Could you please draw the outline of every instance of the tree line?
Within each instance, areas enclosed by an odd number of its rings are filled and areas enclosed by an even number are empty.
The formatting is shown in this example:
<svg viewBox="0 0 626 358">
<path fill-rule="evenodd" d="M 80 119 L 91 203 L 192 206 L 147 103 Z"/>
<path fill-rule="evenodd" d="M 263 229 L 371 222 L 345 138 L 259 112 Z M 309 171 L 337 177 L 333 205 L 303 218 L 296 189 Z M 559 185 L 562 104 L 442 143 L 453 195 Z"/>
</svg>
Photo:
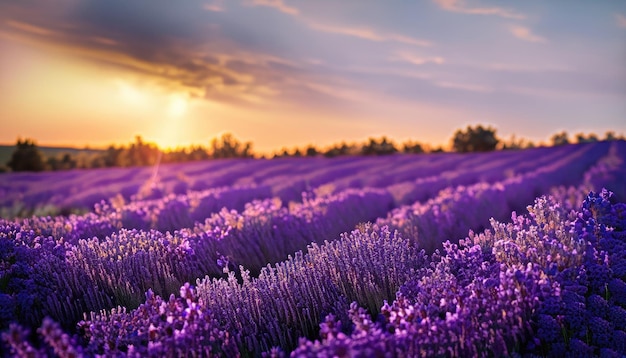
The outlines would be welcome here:
<svg viewBox="0 0 626 358">
<path fill-rule="evenodd" d="M 352 155 L 390 155 L 396 153 L 414 154 L 446 151 L 441 147 L 434 147 L 410 140 L 399 145 L 385 136 L 378 138 L 371 138 L 361 143 L 352 143 L 340 142 L 323 149 L 311 145 L 291 149 L 284 148 L 269 156 L 259 156 L 254 154 L 251 142 L 241 142 L 228 132 L 220 137 L 212 139 L 208 147 L 197 145 L 163 151 L 156 144 L 144 142 L 140 136 L 136 137 L 134 142 L 127 145 L 116 146 L 112 145 L 105 150 L 78 154 L 63 153 L 55 156 L 46 156 L 37 146 L 33 139 L 18 139 L 15 148 L 6 167 L 0 166 L 0 172 L 12 171 L 16 172 L 29 171 L 64 170 L 82 168 L 128 167 L 135 166 L 149 166 L 158 163 L 178 163 L 213 159 L 246 158 L 314 157 L 321 156 L 329 158 Z M 498 138 L 496 129 L 490 126 L 477 125 L 457 130 L 451 139 L 451 151 L 464 153 L 522 149 L 538 146 L 531 141 L 513 136 L 507 140 Z M 593 142 L 600 140 L 624 140 L 624 135 L 617 136 L 614 132 L 607 132 L 604 138 L 600 139 L 596 134 L 576 134 L 571 140 L 566 130 L 550 136 L 551 145 L 562 145 L 573 143 Z"/>
</svg>

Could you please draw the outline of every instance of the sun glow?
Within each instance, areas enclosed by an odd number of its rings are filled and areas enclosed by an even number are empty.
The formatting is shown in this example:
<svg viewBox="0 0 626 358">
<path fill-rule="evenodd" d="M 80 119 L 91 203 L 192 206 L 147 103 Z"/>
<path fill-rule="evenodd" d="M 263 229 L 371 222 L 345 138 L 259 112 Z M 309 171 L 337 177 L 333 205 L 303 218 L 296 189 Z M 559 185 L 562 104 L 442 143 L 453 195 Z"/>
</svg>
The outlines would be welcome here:
<svg viewBox="0 0 626 358">
<path fill-rule="evenodd" d="M 168 109 L 168 114 L 172 117 L 179 118 L 186 114 L 188 106 L 188 101 L 186 97 L 180 94 L 176 94 L 171 96 L 169 100 Z"/>
<path fill-rule="evenodd" d="M 148 99 L 146 94 L 136 87 L 122 80 L 118 80 L 115 82 L 120 96 L 124 101 L 132 105 L 140 105 L 145 104 Z"/>
</svg>

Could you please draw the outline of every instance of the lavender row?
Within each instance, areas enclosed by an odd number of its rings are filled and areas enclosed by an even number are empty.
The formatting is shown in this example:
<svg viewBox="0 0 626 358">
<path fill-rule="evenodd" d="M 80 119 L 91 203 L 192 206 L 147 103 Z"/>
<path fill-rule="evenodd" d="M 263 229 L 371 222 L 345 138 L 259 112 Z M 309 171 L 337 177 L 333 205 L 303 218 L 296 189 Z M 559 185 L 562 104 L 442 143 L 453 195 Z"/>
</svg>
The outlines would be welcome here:
<svg viewBox="0 0 626 358">
<path fill-rule="evenodd" d="M 562 203 L 572 210 L 576 208 L 580 202 L 584 201 L 586 194 L 590 191 L 599 191 L 603 187 L 611 188 L 617 201 L 626 202 L 626 186 L 624 179 L 626 176 L 626 145 L 622 142 L 616 142 L 611 146 L 607 155 L 600 160 L 584 174 L 583 182 L 578 186 L 560 186 L 553 189 L 552 195 L 561 199 Z"/>
<path fill-rule="evenodd" d="M 444 189 L 438 196 L 425 202 L 399 208 L 392 211 L 386 218 L 377 220 L 379 225 L 387 225 L 391 228 L 400 232 L 403 236 L 411 239 L 428 252 L 432 252 L 447 240 L 457 240 L 465 236 L 468 229 L 480 231 L 488 225 L 490 216 L 502 221 L 513 211 L 519 211 L 541 194 L 548 193 L 551 188 L 563 184 L 577 184 L 584 174 L 609 148 L 596 146 L 598 147 L 581 147 L 576 151 L 536 170 L 491 184 L 483 183 Z"/>
<path fill-rule="evenodd" d="M 237 160 L 226 160 L 179 164 L 170 164 L 148 168 L 120 168 L 81 170 L 47 173 L 11 173 L 0 178 L 0 202 L 4 208 L 20 202 L 30 207 L 40 206 L 46 203 L 62 208 L 91 208 L 96 203 L 120 195 L 127 201 L 133 198 L 142 199 L 170 194 L 182 194 L 190 190 L 198 191 L 230 185 L 240 177 L 248 175 L 265 165 L 266 161 Z"/>
<path fill-rule="evenodd" d="M 542 164 L 535 159 L 540 158 L 542 162 L 546 157 L 556 157 L 574 149 L 574 147 L 562 147 L 560 148 L 540 148 L 524 151 L 506 151 L 494 153 L 477 153 L 470 155 L 464 155 L 445 153 L 424 156 L 424 160 L 430 158 L 430 161 L 419 165 L 414 165 L 410 162 L 402 163 L 390 163 L 389 169 L 382 171 L 377 168 L 372 168 L 367 172 L 356 173 L 352 176 L 334 181 L 335 190 L 342 190 L 345 186 L 356 187 L 378 187 L 411 186 L 428 183 L 427 186 L 433 187 L 433 179 L 437 179 L 442 183 L 440 189 L 450 186 L 481 181 L 492 181 L 494 176 L 499 178 L 506 175 L 512 175 L 537 168 Z M 399 203 L 404 204 L 426 199 L 429 197 L 419 196 L 396 198 Z M 465 174 L 464 183 L 455 184 L 451 183 L 461 174 Z M 436 159 L 436 155 L 441 157 Z"/>
<path fill-rule="evenodd" d="M 476 163 L 472 162 L 461 170 L 448 170 L 436 175 L 421 177 L 414 181 L 395 184 L 389 187 L 398 205 L 406 205 L 427 200 L 435 197 L 438 192 L 450 187 L 466 186 L 481 182 L 486 183 L 492 183 L 539 170 L 545 166 L 577 153 L 584 153 L 590 147 L 582 146 L 570 146 L 548 150 L 544 148 L 539 148 L 532 151 L 523 151 L 524 157 L 515 157 L 516 162 L 512 165 L 506 160 L 486 160 L 486 157 Z"/>
<path fill-rule="evenodd" d="M 262 199 L 272 195 L 269 187 L 231 187 L 213 189 L 190 193 L 186 195 L 171 195 L 161 199 L 145 200 L 138 200 L 125 204 L 122 198 L 105 203 L 96 204 L 94 212 L 81 215 L 71 215 L 67 217 L 57 216 L 53 217 L 47 216 L 20 219 L 13 222 L 0 219 L 5 225 L 12 225 L 27 235 L 49 237 L 76 245 L 80 239 L 103 238 L 122 229 L 141 229 L 145 230 L 156 229 L 160 231 L 173 231 L 180 228 L 191 227 L 197 222 L 202 222 L 212 214 L 217 212 L 223 208 L 242 210 L 247 203 L 255 199 Z"/>
<path fill-rule="evenodd" d="M 186 194 L 174 195 L 168 195 L 162 198 L 150 200 L 132 201 L 126 204 L 116 205 L 106 203 L 96 204 L 95 213 L 101 216 L 113 218 L 119 222 L 119 226 L 128 229 L 141 229 L 145 230 L 154 229 L 162 232 L 192 227 L 196 222 L 202 222 L 212 214 L 222 209 L 243 210 L 246 203 L 256 200 L 271 197 L 271 188 L 266 186 L 252 186 L 250 187 L 225 187 L 200 191 L 191 191 Z"/>
</svg>

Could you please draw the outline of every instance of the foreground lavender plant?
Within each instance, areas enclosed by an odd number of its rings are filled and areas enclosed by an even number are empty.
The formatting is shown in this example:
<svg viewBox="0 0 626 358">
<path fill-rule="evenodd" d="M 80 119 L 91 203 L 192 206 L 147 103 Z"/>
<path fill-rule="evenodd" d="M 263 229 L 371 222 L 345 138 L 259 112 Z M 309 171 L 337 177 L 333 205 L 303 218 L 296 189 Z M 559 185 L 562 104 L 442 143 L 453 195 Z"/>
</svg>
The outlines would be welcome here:
<svg viewBox="0 0 626 358">
<path fill-rule="evenodd" d="M 328 327 L 340 327 L 332 315 L 321 326 L 319 341 L 302 340 L 292 356 L 500 356 L 519 354 L 533 356 L 623 356 L 626 352 L 624 341 L 626 322 L 626 283 L 612 271 L 612 267 L 623 267 L 623 253 L 625 246 L 626 204 L 610 205 L 608 191 L 598 194 L 590 193 L 580 212 L 567 212 L 551 197 L 538 198 L 528 217 L 513 215 L 513 223 L 501 224 L 492 220 L 493 230 L 460 241 L 458 246 L 446 242 L 442 255 L 435 254 L 429 273 L 418 279 L 409 280 L 399 291 L 395 302 L 382 306 L 383 322 L 376 323 L 355 314 L 351 314 L 354 331 L 350 334 Z M 360 310 L 353 304 L 351 313 Z"/>
<path fill-rule="evenodd" d="M 237 348 L 233 339 L 228 332 L 223 330 L 212 314 L 198 297 L 194 288 L 188 284 L 181 287 L 179 297 L 171 296 L 167 302 L 150 291 L 146 292 L 146 302 L 128 314 L 124 308 L 98 314 L 92 313 L 89 320 L 78 322 L 79 330 L 86 341 L 86 350 L 87 354 L 126 355 L 131 357 L 196 356 L 237 356 Z"/>
<path fill-rule="evenodd" d="M 571 233 L 584 244 L 583 249 L 574 253 L 581 260 L 581 265 L 564 265 L 553 272 L 553 279 L 562 286 L 562 296 L 548 302 L 541 307 L 537 321 L 538 329 L 542 332 L 557 331 L 562 334 L 538 335 L 527 347 L 529 351 L 551 355 L 588 353 L 590 355 L 600 355 L 610 357 L 626 356 L 626 286 L 625 280 L 626 234 L 626 206 L 622 203 L 613 205 L 610 201 L 611 192 L 604 190 L 597 194 L 592 192 L 585 200 L 571 227 Z"/>
<path fill-rule="evenodd" d="M 410 277 L 421 274 L 417 270 L 425 265 L 426 260 L 423 254 L 410 246 L 408 241 L 390 233 L 386 228 L 365 226 L 338 240 L 320 246 L 313 244 L 305 255 L 298 253 L 292 258 L 273 267 L 269 266 L 263 269 L 257 279 L 252 279 L 244 273 L 243 282 L 239 284 L 231 272 L 227 280 L 206 279 L 199 283 L 198 290 L 200 295 L 221 321 L 226 322 L 226 326 L 239 332 L 240 346 L 245 350 L 259 353 L 270 350 L 274 345 L 288 349 L 292 348 L 299 336 L 314 336 L 320 321 L 328 314 L 334 314 L 340 317 L 346 315 L 348 300 L 354 300 L 363 305 L 378 307 L 382 300 L 391 298 L 396 289 Z"/>
</svg>

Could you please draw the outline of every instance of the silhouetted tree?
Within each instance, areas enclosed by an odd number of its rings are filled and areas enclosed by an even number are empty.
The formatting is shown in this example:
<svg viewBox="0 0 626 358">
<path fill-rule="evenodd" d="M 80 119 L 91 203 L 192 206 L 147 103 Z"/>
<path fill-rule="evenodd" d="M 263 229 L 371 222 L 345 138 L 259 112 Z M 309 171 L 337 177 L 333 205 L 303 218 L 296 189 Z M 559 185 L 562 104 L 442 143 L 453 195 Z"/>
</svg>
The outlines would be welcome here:
<svg viewBox="0 0 626 358">
<path fill-rule="evenodd" d="M 219 138 L 214 138 L 211 142 L 211 157 L 216 159 L 227 158 L 248 158 L 252 157 L 252 142 L 241 143 L 229 133 L 225 133 Z"/>
<path fill-rule="evenodd" d="M 206 149 L 201 146 L 192 146 L 189 151 L 188 156 L 189 160 L 194 161 L 202 160 L 206 160 L 210 158 L 209 154 L 207 153 Z"/>
<path fill-rule="evenodd" d="M 317 149 L 314 146 L 310 145 L 306 148 L 306 150 L 305 155 L 308 157 L 314 157 L 318 155 L 319 153 Z"/>
<path fill-rule="evenodd" d="M 160 152 L 159 148 L 155 144 L 151 143 L 145 143 L 141 136 L 136 136 L 135 143 L 131 144 L 127 149 L 123 151 L 124 166 L 147 166 L 154 165 L 158 160 Z"/>
<path fill-rule="evenodd" d="M 529 148 L 534 147 L 534 143 L 530 141 L 523 138 L 521 138 L 517 139 L 515 135 L 513 134 L 510 138 L 509 140 L 502 142 L 502 149 L 505 150 L 515 150 Z"/>
<path fill-rule="evenodd" d="M 272 155 L 272 159 L 276 159 L 290 157 L 290 155 L 288 149 L 285 147 L 282 148 L 282 149 L 276 152 Z"/>
<path fill-rule="evenodd" d="M 425 151 L 422 145 L 419 143 L 411 141 L 408 141 L 403 144 L 403 149 L 401 150 L 405 153 L 414 154 L 424 153 Z"/>
<path fill-rule="evenodd" d="M 47 157 L 47 166 L 49 169 L 54 171 L 59 170 L 65 170 L 74 169 L 78 167 L 78 162 L 76 158 L 69 153 L 65 153 L 58 157 Z"/>
<path fill-rule="evenodd" d="M 370 138 L 368 143 L 362 146 L 361 150 L 361 154 L 366 155 L 387 155 L 395 153 L 398 151 L 394 144 L 390 141 L 384 136 L 379 140 L 372 138 Z"/>
<path fill-rule="evenodd" d="M 106 167 L 121 166 L 122 166 L 121 155 L 122 157 L 123 148 L 117 148 L 114 146 L 109 146 L 106 151 L 104 158 L 104 164 Z"/>
<path fill-rule="evenodd" d="M 576 139 L 577 143 L 584 143 L 597 142 L 598 140 L 598 136 L 592 133 L 591 133 L 586 136 L 585 135 L 584 133 L 579 133 L 577 134 L 576 135 Z"/>
<path fill-rule="evenodd" d="M 568 144 L 570 143 L 568 134 L 566 131 L 562 131 L 562 132 L 554 134 L 551 138 L 552 145 L 555 146 Z"/>
<path fill-rule="evenodd" d="M 45 157 L 37 147 L 34 141 L 27 139 L 22 140 L 18 139 L 17 141 L 16 148 L 12 154 L 11 159 L 6 165 L 16 172 L 21 171 L 34 171 L 36 172 L 45 170 Z"/>
<path fill-rule="evenodd" d="M 457 130 L 454 135 L 453 140 L 453 149 L 458 152 L 464 153 L 469 152 L 483 152 L 495 150 L 500 140 L 496 136 L 496 130 L 491 127 L 484 128 L 481 124 L 475 127 L 468 126 L 466 130 Z"/>
<path fill-rule="evenodd" d="M 344 142 L 340 143 L 342 144 L 337 144 L 334 146 L 330 148 L 323 154 L 324 156 L 329 158 L 348 155 L 352 149 L 353 148 L 349 146 Z"/>
</svg>

